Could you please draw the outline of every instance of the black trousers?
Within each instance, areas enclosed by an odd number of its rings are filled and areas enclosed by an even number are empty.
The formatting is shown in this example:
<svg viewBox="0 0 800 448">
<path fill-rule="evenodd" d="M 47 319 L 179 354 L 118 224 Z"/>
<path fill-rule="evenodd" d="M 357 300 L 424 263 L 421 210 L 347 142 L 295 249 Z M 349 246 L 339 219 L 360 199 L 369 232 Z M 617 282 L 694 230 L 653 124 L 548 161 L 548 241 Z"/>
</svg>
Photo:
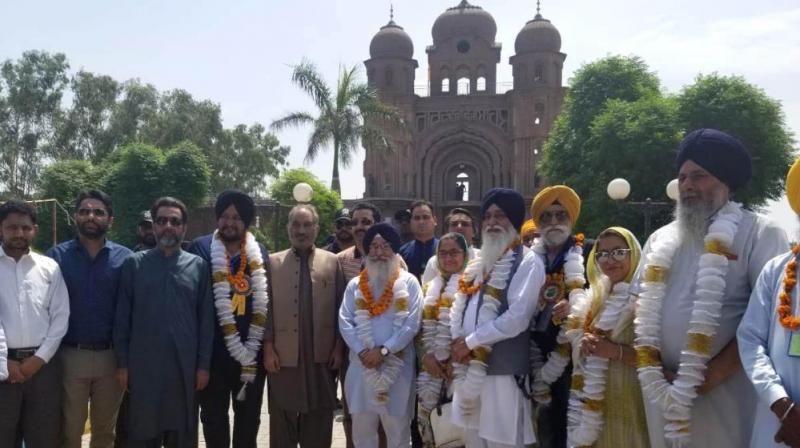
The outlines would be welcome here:
<svg viewBox="0 0 800 448">
<path fill-rule="evenodd" d="M 0 382 L 0 447 L 10 447 L 19 446 L 19 441 L 24 441 L 26 448 L 51 448 L 59 446 L 61 442 L 61 404 L 62 386 L 61 366 L 57 356 L 48 363 L 44 364 L 34 377 L 23 383 Z"/>
<path fill-rule="evenodd" d="M 566 448 L 567 436 L 567 415 L 570 385 L 571 386 L 572 367 L 570 363 L 567 367 L 562 375 L 551 386 L 551 403 L 539 410 L 537 421 L 537 446 L 543 448 Z"/>
<path fill-rule="evenodd" d="M 233 441 L 233 448 L 256 448 L 256 440 L 260 424 L 260 418 L 266 374 L 261 361 L 259 360 L 255 382 L 247 386 L 245 401 L 238 401 L 236 397 L 243 383 L 240 380 L 241 365 L 226 354 L 222 356 L 217 356 L 212 360 L 209 385 L 197 395 L 200 408 L 200 419 L 202 423 L 207 448 L 229 448 Z M 229 427 L 229 408 L 233 402 L 234 418 L 232 439 Z"/>
</svg>

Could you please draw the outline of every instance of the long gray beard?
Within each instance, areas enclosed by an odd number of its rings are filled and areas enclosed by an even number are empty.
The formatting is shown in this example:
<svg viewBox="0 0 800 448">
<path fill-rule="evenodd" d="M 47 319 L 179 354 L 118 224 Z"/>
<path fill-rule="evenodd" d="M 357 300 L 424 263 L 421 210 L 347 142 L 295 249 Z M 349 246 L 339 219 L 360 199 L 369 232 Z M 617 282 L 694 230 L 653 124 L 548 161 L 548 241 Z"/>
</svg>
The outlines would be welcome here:
<svg viewBox="0 0 800 448">
<path fill-rule="evenodd" d="M 483 243 L 481 247 L 480 258 L 485 271 L 488 271 L 501 258 L 508 248 L 509 244 L 518 236 L 518 232 L 513 228 L 509 229 L 503 229 L 503 232 L 499 234 L 490 233 L 484 230 L 482 233 L 482 241 Z"/>
<path fill-rule="evenodd" d="M 713 203 L 705 202 L 696 205 L 688 206 L 678 201 L 674 213 L 674 217 L 678 225 L 680 239 L 684 242 L 693 242 L 698 243 L 703 241 L 708 229 L 710 219 L 717 209 Z"/>
<path fill-rule="evenodd" d="M 381 296 L 386 285 L 391 276 L 395 273 L 399 266 L 396 255 L 385 261 L 379 260 L 372 260 L 367 257 L 365 264 L 368 276 L 370 289 L 376 298 Z"/>
</svg>

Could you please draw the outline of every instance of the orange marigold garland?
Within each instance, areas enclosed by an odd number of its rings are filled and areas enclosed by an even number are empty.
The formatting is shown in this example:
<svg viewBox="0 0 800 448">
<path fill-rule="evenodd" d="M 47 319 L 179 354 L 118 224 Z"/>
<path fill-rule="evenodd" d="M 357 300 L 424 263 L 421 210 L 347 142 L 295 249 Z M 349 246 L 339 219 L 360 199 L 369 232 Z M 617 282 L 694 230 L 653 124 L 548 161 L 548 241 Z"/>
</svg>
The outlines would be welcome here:
<svg viewBox="0 0 800 448">
<path fill-rule="evenodd" d="M 360 273 L 359 280 L 359 288 L 365 300 L 365 308 L 370 311 L 371 316 L 377 316 L 382 314 L 387 311 L 391 304 L 393 299 L 393 288 L 395 283 L 399 277 L 399 269 L 394 274 L 388 281 L 380 297 L 377 302 L 375 302 L 369 285 L 367 269 L 365 269 Z"/>
<path fill-rule="evenodd" d="M 797 278 L 796 274 L 797 266 L 797 257 L 800 252 L 800 243 L 792 247 L 793 259 L 786 265 L 785 276 L 783 283 L 783 289 L 779 295 L 780 303 L 777 309 L 779 320 L 783 327 L 791 331 L 796 331 L 800 326 L 800 317 L 792 316 L 792 292 L 797 283 Z"/>
</svg>

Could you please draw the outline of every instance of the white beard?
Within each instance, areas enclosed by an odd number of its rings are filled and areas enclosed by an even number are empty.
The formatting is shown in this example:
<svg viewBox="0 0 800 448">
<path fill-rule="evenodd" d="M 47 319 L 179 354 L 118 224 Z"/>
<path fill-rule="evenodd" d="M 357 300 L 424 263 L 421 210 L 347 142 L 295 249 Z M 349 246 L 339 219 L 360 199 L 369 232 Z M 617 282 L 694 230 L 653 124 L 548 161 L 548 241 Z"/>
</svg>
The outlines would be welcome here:
<svg viewBox="0 0 800 448">
<path fill-rule="evenodd" d="M 571 226 L 557 224 L 542 230 L 541 237 L 547 247 L 558 247 L 564 244 L 570 236 L 572 230 Z M 555 229 L 561 230 L 558 232 L 549 232 Z"/>
<path fill-rule="evenodd" d="M 396 272 L 399 267 L 397 256 L 393 256 L 388 260 L 374 260 L 368 257 L 366 258 L 365 267 L 367 271 L 370 289 L 374 297 L 380 297 L 383 293 L 386 284 L 392 275 Z"/>
<path fill-rule="evenodd" d="M 686 205 L 678 201 L 675 208 L 674 217 L 678 226 L 680 239 L 684 242 L 702 242 L 708 229 L 710 219 L 716 211 L 717 207 L 712 203 L 703 202 L 695 205 Z"/>
<path fill-rule="evenodd" d="M 491 233 L 486 231 L 486 228 L 482 233 L 482 239 L 483 243 L 481 247 L 480 257 L 484 272 L 490 270 L 494 265 L 505 253 L 509 245 L 514 239 L 518 237 L 518 232 L 512 227 L 508 229 L 503 229 L 502 233 Z"/>
</svg>

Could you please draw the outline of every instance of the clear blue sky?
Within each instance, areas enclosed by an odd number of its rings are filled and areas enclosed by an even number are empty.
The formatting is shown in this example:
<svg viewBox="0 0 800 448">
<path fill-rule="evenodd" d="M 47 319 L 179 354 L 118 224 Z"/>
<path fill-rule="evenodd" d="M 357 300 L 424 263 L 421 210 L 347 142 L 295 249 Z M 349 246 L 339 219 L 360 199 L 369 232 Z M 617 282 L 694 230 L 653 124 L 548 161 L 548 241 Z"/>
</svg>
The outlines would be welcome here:
<svg viewBox="0 0 800 448">
<path fill-rule="evenodd" d="M 315 61 L 331 83 L 335 80 L 339 64 L 361 64 L 367 58 L 370 39 L 388 20 L 389 1 L 381 0 L 257 0 L 218 1 L 198 0 L 117 0 L 43 1 L 4 1 L 0 31 L 0 60 L 17 58 L 24 50 L 35 49 L 66 53 L 73 68 L 110 75 L 120 80 L 138 78 L 161 89 L 184 88 L 200 99 L 209 99 L 220 104 L 226 126 L 257 122 L 267 124 L 289 110 L 312 110 L 311 102 L 289 83 L 290 66 L 305 57 Z M 674 93 L 700 73 L 740 74 L 783 103 L 789 125 L 797 136 L 800 124 L 800 5 L 796 0 L 766 0 L 759 2 L 736 0 L 677 0 L 669 2 L 633 1 L 543 0 L 542 13 L 562 32 L 562 51 L 566 53 L 565 80 L 582 64 L 610 54 L 640 55 L 662 79 L 665 89 Z M 395 0 L 395 21 L 406 29 L 414 41 L 418 84 L 424 84 L 427 71 L 425 47 L 431 43 L 430 29 L 439 14 L 459 0 Z M 515 35 L 535 13 L 535 0 L 473 0 L 493 15 L 498 26 L 497 41 L 503 45 L 498 81 L 512 81 L 508 59 L 512 55 Z M 344 197 L 359 197 L 364 187 L 360 159 L 342 174 Z M 306 136 L 304 130 L 280 133 L 282 143 L 292 145 L 291 166 L 301 166 Z M 797 221 L 785 203 L 770 206 L 769 213 L 796 235 Z M 321 178 L 329 182 L 331 160 L 327 154 L 308 167 Z"/>
</svg>

